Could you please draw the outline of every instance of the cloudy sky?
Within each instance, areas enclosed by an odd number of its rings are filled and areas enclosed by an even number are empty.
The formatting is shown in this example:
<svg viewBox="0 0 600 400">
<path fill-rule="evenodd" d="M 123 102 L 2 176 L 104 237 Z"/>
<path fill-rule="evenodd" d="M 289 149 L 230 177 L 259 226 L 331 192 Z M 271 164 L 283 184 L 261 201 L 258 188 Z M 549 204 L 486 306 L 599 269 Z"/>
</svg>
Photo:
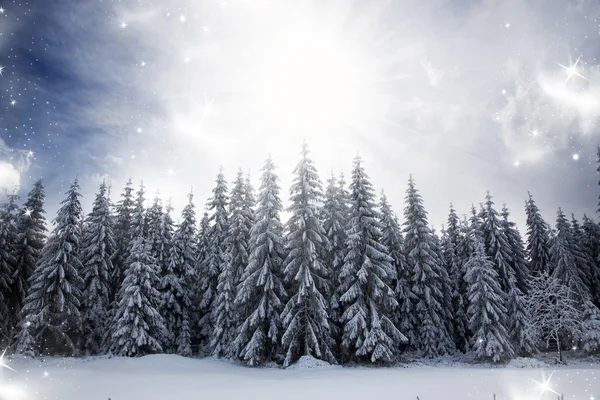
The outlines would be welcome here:
<svg viewBox="0 0 600 400">
<path fill-rule="evenodd" d="M 377 190 L 384 189 L 397 212 L 401 214 L 408 175 L 413 174 L 434 225 L 440 228 L 451 200 L 461 214 L 482 200 L 489 189 L 499 208 L 504 201 L 521 227 L 524 221 L 523 204 L 530 190 L 547 218 L 553 221 L 559 204 L 569 213 L 594 215 L 599 191 L 595 168 L 596 146 L 600 141 L 600 3 L 595 0 L 431 0 L 321 0 L 134 0 L 44 0 L 0 2 L 0 187 L 11 188 L 18 183 L 24 196 L 38 176 L 45 179 L 51 218 L 69 184 L 77 174 L 83 186 L 85 210 L 89 211 L 98 182 L 105 178 L 112 184 L 114 198 L 128 179 L 144 180 L 151 198 L 159 189 L 164 199 L 172 198 L 178 213 L 192 187 L 200 208 L 208 197 L 220 165 L 231 181 L 239 168 L 252 173 L 256 183 L 264 159 L 271 154 L 279 168 L 285 199 L 302 141 L 307 140 L 323 181 L 332 173 L 349 173 L 353 157 L 359 152 Z"/>
</svg>

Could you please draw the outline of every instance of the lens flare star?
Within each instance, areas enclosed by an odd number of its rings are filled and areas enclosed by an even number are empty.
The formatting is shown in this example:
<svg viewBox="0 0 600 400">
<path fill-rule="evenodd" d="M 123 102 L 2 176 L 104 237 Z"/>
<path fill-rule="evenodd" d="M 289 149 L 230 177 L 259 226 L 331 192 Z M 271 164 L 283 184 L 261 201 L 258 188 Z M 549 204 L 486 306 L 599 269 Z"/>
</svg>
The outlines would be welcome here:
<svg viewBox="0 0 600 400">
<path fill-rule="evenodd" d="M 6 67 L 0 65 L 0 77 L 3 77 L 3 72 Z"/>
<path fill-rule="evenodd" d="M 16 371 L 5 363 L 4 358 L 6 351 L 6 349 L 5 349 L 0 356 L 0 368 L 5 368 L 10 370 L 14 372 L 16 372 Z"/>
<path fill-rule="evenodd" d="M 581 56 L 579 56 L 575 62 L 575 63 L 571 65 L 568 67 L 561 64 L 559 63 L 555 63 L 564 69 L 567 75 L 565 82 L 566 85 L 573 75 L 577 76 L 585 80 L 586 80 L 590 81 L 584 76 L 580 74 L 577 68 L 577 64 L 578 64 L 581 58 Z"/>
<path fill-rule="evenodd" d="M 547 392 L 554 393 L 552 394 L 560 395 L 559 393 L 552 389 L 551 384 L 551 380 L 553 376 L 554 372 L 554 370 L 550 375 L 545 381 L 539 382 L 531 379 L 531 381 L 538 385 L 540 392 L 538 398 L 538 400 Z"/>
</svg>

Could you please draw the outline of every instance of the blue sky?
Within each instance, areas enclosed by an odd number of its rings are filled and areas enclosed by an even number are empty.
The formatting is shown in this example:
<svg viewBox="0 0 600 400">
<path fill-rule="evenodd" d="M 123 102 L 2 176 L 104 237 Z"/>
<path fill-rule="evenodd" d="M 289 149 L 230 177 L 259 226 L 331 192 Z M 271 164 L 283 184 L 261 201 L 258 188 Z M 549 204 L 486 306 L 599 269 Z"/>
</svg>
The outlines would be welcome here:
<svg viewBox="0 0 600 400">
<path fill-rule="evenodd" d="M 524 202 L 530 190 L 551 222 L 559 205 L 570 213 L 594 215 L 599 194 L 594 155 L 599 141 L 600 95 L 600 4 L 594 0 L 472 1 L 326 1 L 216 0 L 134 1 L 61 0 L 0 3 L 0 66 L 4 67 L 0 81 L 0 186 L 10 188 L 17 182 L 23 195 L 40 175 L 46 181 L 50 219 L 71 180 L 79 175 L 88 212 L 99 181 L 107 178 L 115 198 L 130 176 L 136 183 L 143 179 L 152 198 L 159 189 L 164 200 L 171 197 L 178 213 L 192 187 L 200 207 L 208 197 L 220 165 L 231 181 L 239 168 L 250 171 L 256 183 L 264 159 L 271 153 L 279 169 L 285 198 L 302 141 L 307 139 L 323 181 L 334 171 L 348 173 L 357 150 L 364 157 L 366 169 L 378 190 L 384 188 L 395 210 L 401 215 L 407 179 L 412 172 L 436 228 L 444 222 L 450 200 L 462 214 L 483 200 L 490 189 L 499 209 L 504 201 L 522 227 Z"/>
</svg>

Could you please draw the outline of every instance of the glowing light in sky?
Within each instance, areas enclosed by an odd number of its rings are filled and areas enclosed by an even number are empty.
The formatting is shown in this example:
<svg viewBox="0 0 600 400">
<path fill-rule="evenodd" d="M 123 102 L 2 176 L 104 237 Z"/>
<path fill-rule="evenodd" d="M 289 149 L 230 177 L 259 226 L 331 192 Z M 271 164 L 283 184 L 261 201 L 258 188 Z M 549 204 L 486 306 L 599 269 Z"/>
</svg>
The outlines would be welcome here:
<svg viewBox="0 0 600 400">
<path fill-rule="evenodd" d="M 572 158 L 576 161 L 579 160 L 580 157 L 579 154 L 573 154 Z M 573 349 L 576 350 L 576 348 Z"/>
<path fill-rule="evenodd" d="M 579 56 L 575 62 L 575 63 L 571 65 L 568 67 L 558 63 L 555 63 L 560 66 L 564 69 L 567 74 L 567 77 L 565 81 L 565 85 L 570 80 L 573 75 L 575 75 L 586 80 L 588 80 L 587 78 L 582 75 L 578 72 L 577 65 L 580 60 L 581 56 Z"/>
<path fill-rule="evenodd" d="M 3 71 L 5 68 L 5 67 L 0 65 L 0 77 L 4 76 L 3 75 Z"/>
<path fill-rule="evenodd" d="M 12 99 L 10 102 L 10 103 L 12 106 L 16 105 L 17 101 L 16 103 L 16 100 Z"/>
<path fill-rule="evenodd" d="M 120 28 L 123 29 L 127 28 L 128 26 L 128 24 L 126 22 L 122 21 L 121 20 Z"/>
</svg>

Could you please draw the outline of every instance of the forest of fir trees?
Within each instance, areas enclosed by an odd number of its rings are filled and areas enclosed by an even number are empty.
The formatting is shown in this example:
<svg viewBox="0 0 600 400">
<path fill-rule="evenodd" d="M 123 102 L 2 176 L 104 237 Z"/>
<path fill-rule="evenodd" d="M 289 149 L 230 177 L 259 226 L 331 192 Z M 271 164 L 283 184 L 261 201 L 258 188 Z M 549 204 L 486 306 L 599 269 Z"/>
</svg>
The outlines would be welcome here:
<svg viewBox="0 0 600 400">
<path fill-rule="evenodd" d="M 156 197 L 148 208 L 143 183 L 136 189 L 130 180 L 114 204 L 105 183 L 101 183 L 89 214 L 83 215 L 77 179 L 71 184 L 48 233 L 44 208 L 45 196 L 42 180 L 36 182 L 22 205 L 17 194 L 9 194 L 0 211 L 0 344 L 22 355 L 111 355 L 132 356 L 166 352 L 183 356 L 206 355 L 235 359 L 252 366 L 275 362 L 287 366 L 306 355 L 333 363 L 388 363 L 400 361 L 403 351 L 429 358 L 466 352 L 473 360 L 504 362 L 519 356 L 531 356 L 550 347 L 557 350 L 561 361 L 563 348 L 576 348 L 584 354 L 600 351 L 600 226 L 586 215 L 581 222 L 558 209 L 554 226 L 544 220 L 531 194 L 526 202 L 526 237 L 521 236 L 505 205 L 499 209 L 488 192 L 484 202 L 461 216 L 451 205 L 446 225 L 439 236 L 431 228 L 414 178 L 409 179 L 401 218 L 395 213 L 383 192 L 378 197 L 358 156 L 354 159 L 351 177 L 331 176 L 323 185 L 305 144 L 295 170 L 288 203 L 289 220 L 282 224 L 283 202 L 275 165 L 269 157 L 262 167 L 258 191 L 240 170 L 230 184 L 220 170 L 204 212 L 197 216 L 192 193 L 176 224 L 171 205 Z"/>
</svg>

